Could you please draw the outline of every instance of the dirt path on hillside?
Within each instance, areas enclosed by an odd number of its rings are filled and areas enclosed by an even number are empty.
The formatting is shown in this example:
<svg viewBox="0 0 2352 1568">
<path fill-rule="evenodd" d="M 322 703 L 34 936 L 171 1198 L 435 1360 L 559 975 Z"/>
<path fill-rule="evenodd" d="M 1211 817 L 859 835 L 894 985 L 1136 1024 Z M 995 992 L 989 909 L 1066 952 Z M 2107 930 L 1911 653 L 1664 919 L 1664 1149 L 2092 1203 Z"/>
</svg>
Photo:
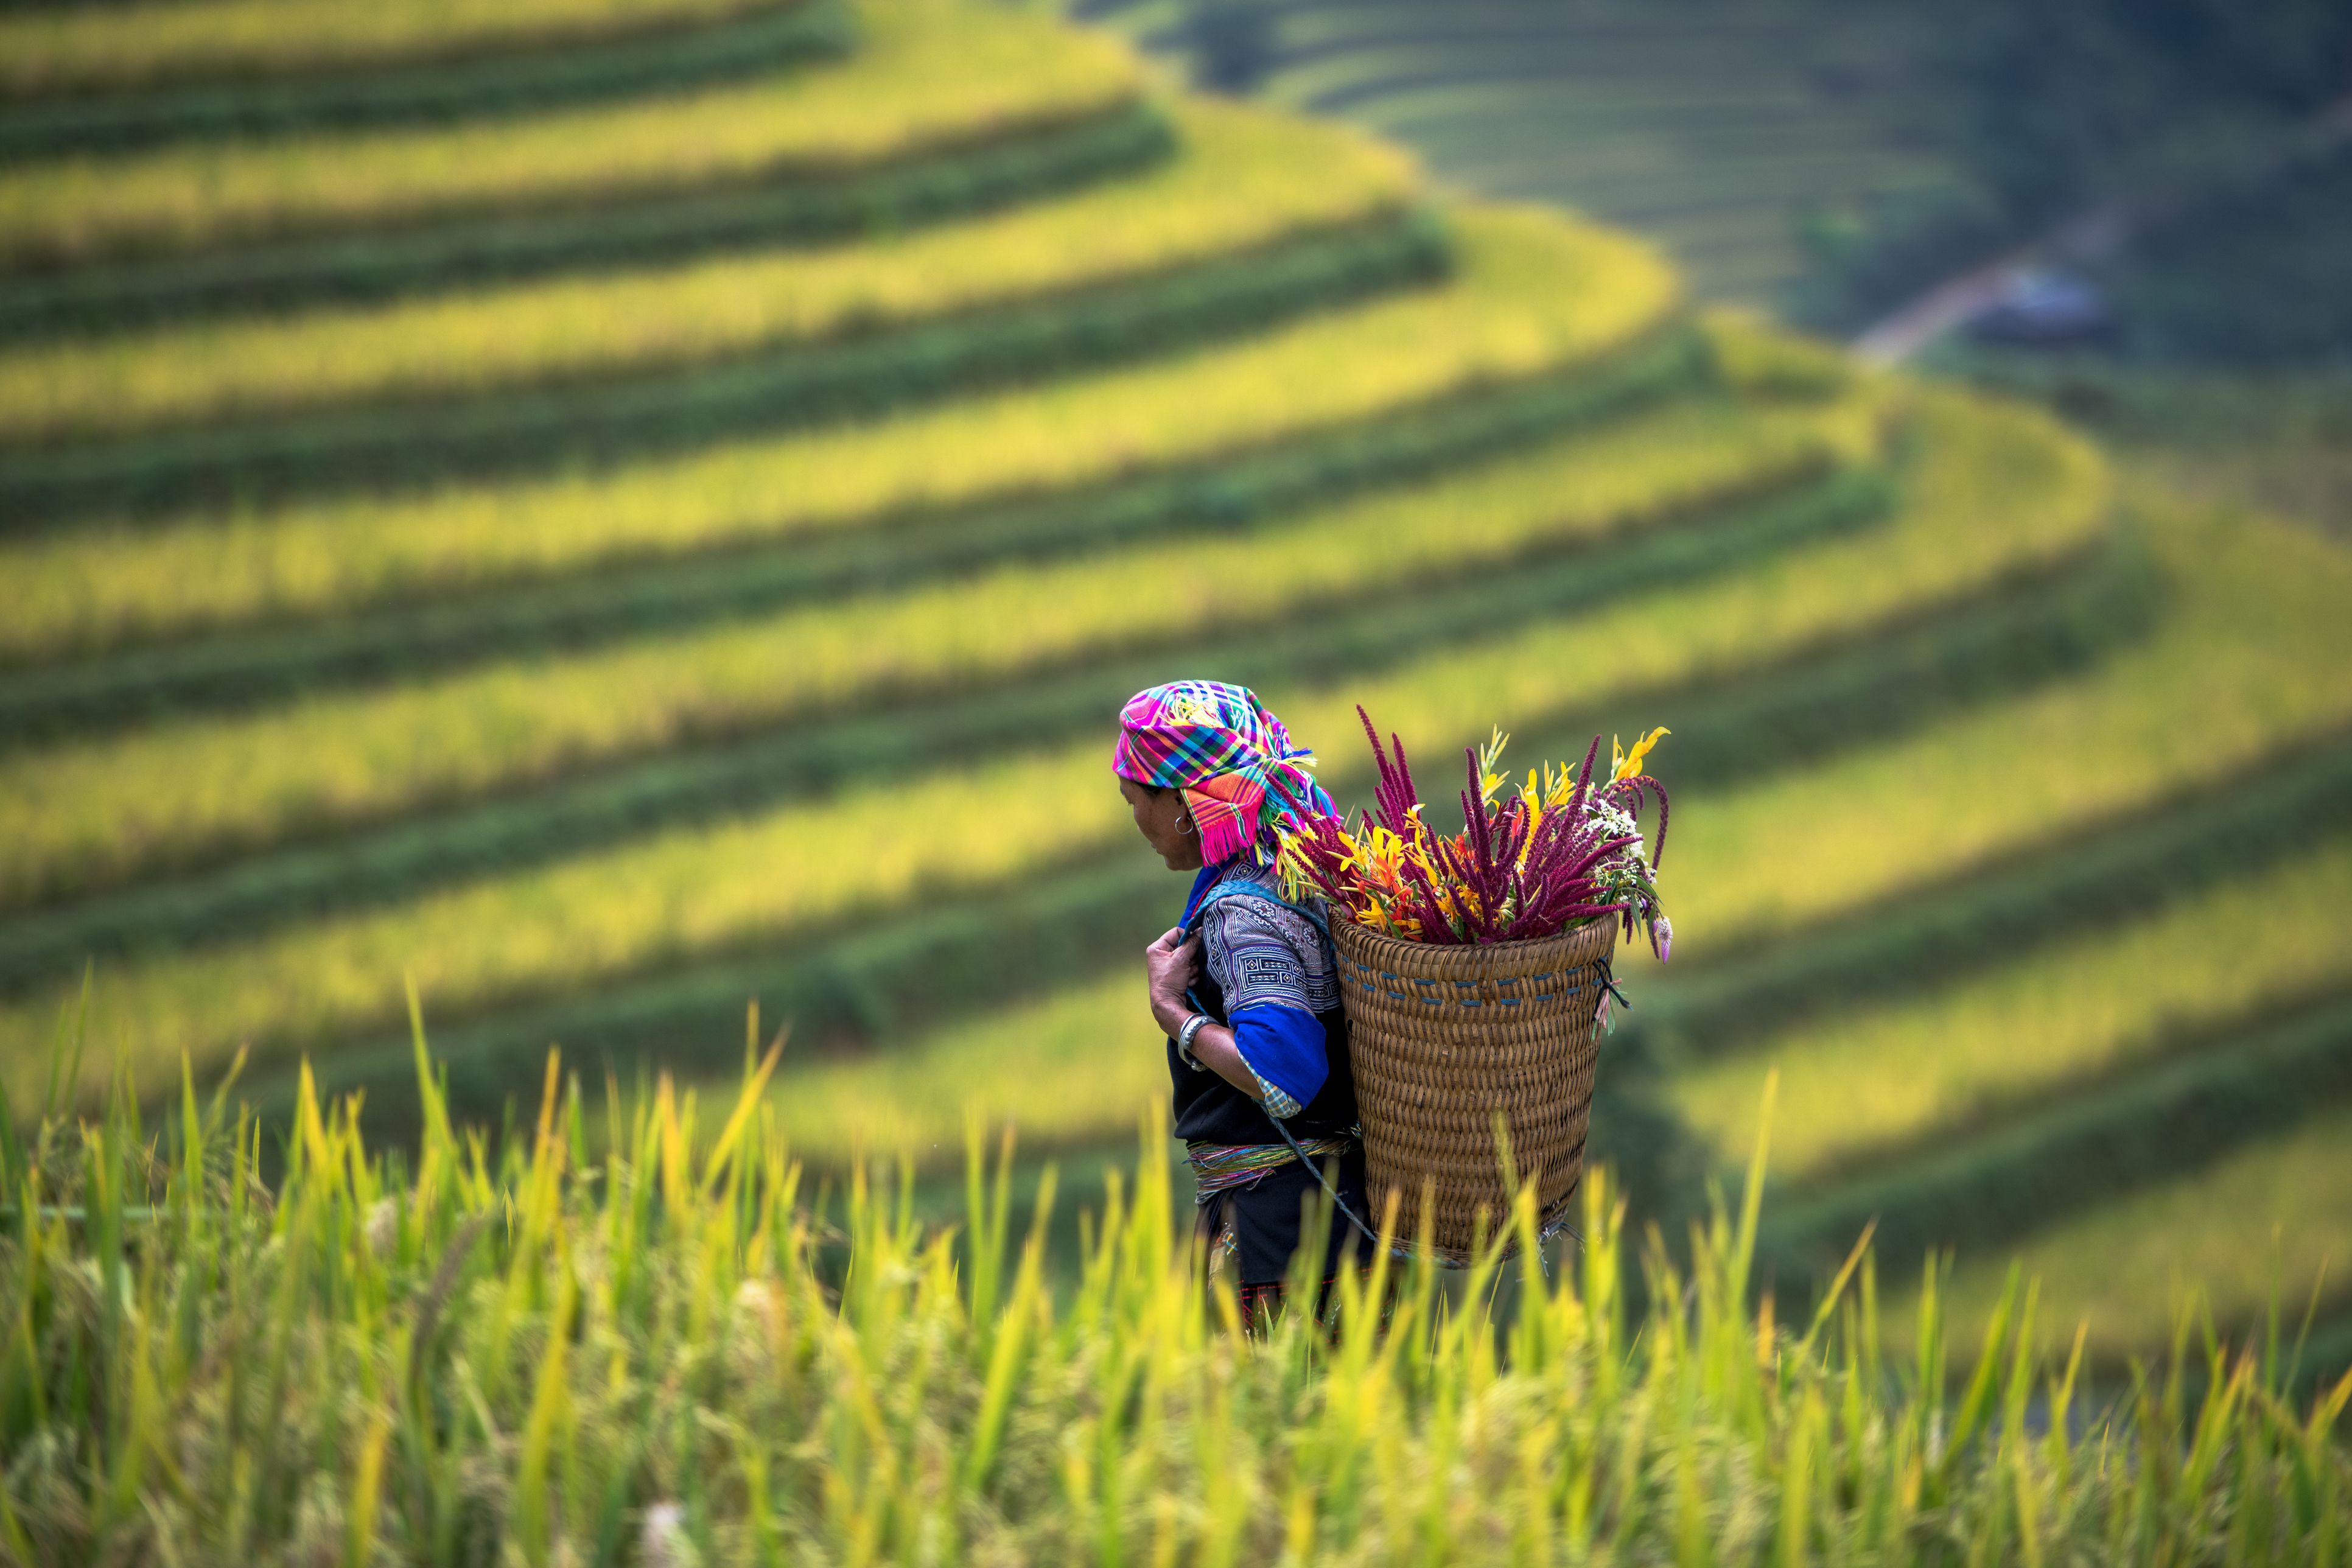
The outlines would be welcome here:
<svg viewBox="0 0 2352 1568">
<path fill-rule="evenodd" d="M 1858 357 L 1877 365 L 1895 365 L 1997 303 L 2025 273 L 2038 267 L 2092 264 L 2111 255 L 2146 225 L 2171 218 L 2195 201 L 2195 193 L 2175 193 L 2133 204 L 2110 201 L 2074 216 L 2036 242 L 1937 284 L 1855 337 L 1849 347 Z M 2325 155 L 2352 139 L 2352 98 L 2347 96 L 2314 119 L 2304 132 L 2265 162 L 2238 173 L 2241 179 L 2260 179 L 2299 159 Z"/>
</svg>

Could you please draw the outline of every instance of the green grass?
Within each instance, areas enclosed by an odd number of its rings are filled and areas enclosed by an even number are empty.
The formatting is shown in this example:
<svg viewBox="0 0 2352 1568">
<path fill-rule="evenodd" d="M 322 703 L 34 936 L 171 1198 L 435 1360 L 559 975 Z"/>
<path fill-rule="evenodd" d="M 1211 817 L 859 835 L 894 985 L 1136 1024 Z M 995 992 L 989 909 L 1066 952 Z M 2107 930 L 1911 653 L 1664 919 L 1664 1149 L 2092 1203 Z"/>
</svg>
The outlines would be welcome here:
<svg viewBox="0 0 2352 1568">
<path fill-rule="evenodd" d="M 1061 201 L 839 248 L 725 258 L 656 270 L 541 282 L 364 310 L 320 311 L 25 348 L 0 357 L 0 441 L 28 443 L 360 404 L 483 395 L 499 389 L 615 374 L 866 335 L 966 311 L 1173 269 L 1400 207 L 1412 196 L 1412 166 L 1393 150 L 1356 134 L 1219 103 L 1196 102 L 1173 110 L 1183 154 L 1156 170 Z"/>
<path fill-rule="evenodd" d="M 71 158 L 0 172 L 0 271 L 67 268 L 101 260 L 173 254 L 299 235 L 368 228 L 784 178 L 842 175 L 931 148 L 1083 119 L 1137 93 L 1138 68 L 1116 45 L 1008 12 L 926 0 L 871 0 L 863 12 L 866 46 L 853 61 L 831 71 L 707 90 L 686 98 L 570 110 L 527 120 L 240 145 L 202 143 L 123 156 Z"/>
<path fill-rule="evenodd" d="M 110 881 L 229 846 L 245 847 L 541 778 L 604 760 L 928 690 L 1003 680 L 1055 665 L 1307 614 L 1349 598 L 1490 571 L 1542 551 L 1586 543 L 1790 485 L 1839 461 L 1841 442 L 1856 460 L 1868 457 L 1867 418 L 1758 417 L 1701 405 L 1435 481 L 1229 538 L 1136 547 L 1045 567 L 1026 562 L 904 593 L 854 596 L 763 620 L 635 644 L 570 659 L 496 665 L 439 681 L 362 696 L 332 695 L 253 718 L 157 725 L 121 739 L 0 760 L 0 797 L 19 831 L 0 883 L 0 903 Z M 160 797 L 152 779 L 178 781 Z"/>
<path fill-rule="evenodd" d="M 1728 1159 L 1749 1147 L 1764 1078 L 1776 1070 L 1780 1079 L 1774 1163 L 1782 1178 L 1818 1183 L 1834 1180 L 1838 1168 L 1910 1145 L 1927 1146 L 1999 1120 L 2006 1110 L 2131 1069 L 2189 1037 L 2208 1034 L 2245 1014 L 2352 981 L 2340 921 L 2352 901 L 2352 838 L 2315 845 L 2306 857 L 2184 900 L 2140 920 L 2076 932 L 1956 988 L 1929 988 L 1893 1004 L 1812 1019 L 1791 1031 L 1677 1076 L 1672 1097 L 1676 1109 Z"/>
<path fill-rule="evenodd" d="M 2017 1245 L 2016 1260 L 2041 1281 L 2047 1341 L 2062 1340 L 2084 1322 L 2092 1352 L 2111 1362 L 2166 1341 L 2176 1304 L 2194 1290 L 2223 1325 L 2240 1327 L 2261 1321 L 2275 1300 L 2288 1342 L 2315 1288 L 2331 1302 L 2342 1300 L 2352 1275 L 2352 1111 L 2338 1107 L 2203 1168 L 2191 1170 L 2051 1226 Z M 1948 1289 L 1948 1309 L 1965 1319 L 1998 1298 L 2008 1261 L 1973 1252 L 1961 1255 Z"/>
<path fill-rule="evenodd" d="M 88 1132 L 46 1118 L 30 1142 L 0 1142 L 12 1233 L 0 1256 L 0 1309 L 16 1326 L 0 1355 L 0 1435 L 15 1458 L 0 1486 L 0 1542 L 25 1561 L 86 1559 L 92 1549 L 436 1563 L 895 1558 L 931 1549 L 984 1560 L 1511 1562 L 1685 1557 L 1951 1563 L 2021 1559 L 2326 1561 L 2341 1538 L 2352 1467 L 2334 1436 L 2352 1380 L 2294 1405 L 2276 1364 L 2222 1347 L 2175 1352 L 2120 1408 L 2105 1409 L 2072 1364 L 2037 1353 L 2038 1316 L 2005 1295 L 1979 1323 L 1928 1300 L 1906 1321 L 1880 1314 L 1875 1272 L 1862 1257 L 1809 1323 L 1748 1307 L 1761 1163 L 1736 1215 L 1717 1205 L 1683 1265 L 1649 1261 L 1639 1307 L 1621 1219 L 1596 1174 L 1574 1266 L 1540 1270 L 1529 1194 L 1459 1280 L 1416 1261 L 1344 1277 L 1329 1331 L 1299 1309 L 1249 1335 L 1225 1287 L 1202 1285 L 1154 1126 L 1134 1173 L 1110 1172 L 1067 1279 L 1048 1278 L 1045 1192 L 1026 1243 L 1011 1245 L 1012 1182 L 972 1144 L 961 1231 L 918 1223 L 907 1194 L 857 1177 L 840 1204 L 814 1201 L 749 1066 L 736 1110 L 716 1134 L 669 1083 L 594 1111 L 550 1063 L 538 1121 L 491 1151 L 443 1111 L 419 1041 L 425 1119 L 413 1166 L 369 1152 L 352 1104 L 301 1100 L 282 1176 L 260 1178 L 251 1117 L 185 1093 L 177 1143 L 155 1158 L 125 1097 Z"/>
<path fill-rule="evenodd" d="M 411 967 L 437 1007 L 457 1014 L 705 955 L 824 934 L 849 921 L 915 909 L 1121 844 L 1132 830 L 1123 804 L 1108 787 L 1098 742 L 934 771 L 708 828 L 682 828 L 530 872 L 464 885 L 386 909 L 322 921 L 252 944 L 126 964 L 100 989 L 95 1028 L 113 1039 L 133 1020 L 214 1061 L 229 1037 L 316 1045 L 380 1023 L 394 1010 L 395 976 Z M 1267 694 L 1299 735 L 1328 748 L 1332 781 L 1344 789 L 1359 755 L 1346 742 L 1358 700 L 1433 757 L 1473 723 L 1585 711 L 1658 688 L 1702 681 L 1899 622 L 1950 598 L 1973 596 L 2014 573 L 2074 557 L 2102 536 L 2105 479 L 2094 456 L 2032 416 L 1932 399 L 1922 411 L 1915 501 L 1869 536 L 1780 552 L 1759 570 L 1612 604 L 1607 610 L 1465 645 L 1378 679 Z M 0 1010 L 0 1065 L 24 1073 L 55 1017 L 58 997 L 37 994 Z M 1933 875 L 1938 845 L 1913 844 L 1900 874 Z M 1681 897 L 1686 900 L 1747 867 L 1711 864 Z M 2024 812 L 2011 834 L 2048 830 Z"/>
<path fill-rule="evenodd" d="M 1460 215 L 1461 263 L 1450 287 L 1299 323 L 1249 342 L 846 428 L 729 446 L 663 462 L 411 496 L 343 500 L 123 528 L 91 523 L 0 549 L 15 603 L 0 631 L 0 657 L 29 658 L 266 619 L 333 615 L 364 605 L 824 534 L 916 513 L 1007 502 L 1303 437 L 1455 394 L 1598 365 L 1665 323 L 1678 298 L 1671 270 L 1639 244 L 1550 214 L 1483 211 Z"/>
<path fill-rule="evenodd" d="M 251 79 L 458 58 L 473 53 L 638 34 L 656 28 L 728 19 L 776 6 L 776 0 L 398 0 L 365 6 L 322 5 L 313 0 L 151 0 L 148 4 L 28 8 L 0 18 L 0 100 L 126 91 L 210 79 Z"/>
</svg>

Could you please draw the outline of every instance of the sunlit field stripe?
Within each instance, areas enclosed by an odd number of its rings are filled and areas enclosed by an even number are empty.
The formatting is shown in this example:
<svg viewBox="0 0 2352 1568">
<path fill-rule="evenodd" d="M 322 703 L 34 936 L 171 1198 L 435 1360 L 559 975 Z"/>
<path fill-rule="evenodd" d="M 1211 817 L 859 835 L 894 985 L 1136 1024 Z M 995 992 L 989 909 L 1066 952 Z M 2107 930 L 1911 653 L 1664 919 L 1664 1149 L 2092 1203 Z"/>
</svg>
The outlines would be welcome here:
<svg viewBox="0 0 2352 1568">
<path fill-rule="evenodd" d="M 126 1041 L 145 1060 L 218 1060 L 236 1039 L 320 1048 L 397 1015 L 400 974 L 412 972 L 444 1016 L 758 942 L 788 941 L 1067 860 L 1131 847 L 1128 809 L 1109 785 L 1104 747 L 1095 742 L 923 775 L 707 829 L 682 829 L 531 872 L 449 889 L 406 904 L 289 930 L 255 943 L 127 964 L 103 979 L 94 1008 L 97 1038 Z M 1380 680 L 1318 691 L 1266 693 L 1346 792 L 1359 773 L 1352 705 L 1362 700 L 1442 769 L 1447 743 L 1482 737 L 1486 722 L 1592 707 L 1646 689 L 1723 676 L 1966 595 L 2036 560 L 2062 560 L 2101 536 L 2105 511 L 2105 477 L 2095 455 L 2036 416 L 1936 397 L 1922 409 L 1914 500 L 1869 536 L 1798 550 L 1727 580 L 1633 598 L 1605 612 L 1465 647 Z M 2263 541 L 2235 572 L 2195 581 L 2221 595 L 2253 593 L 2284 607 L 2235 658 L 2181 659 L 2176 647 L 2119 664 L 2115 680 L 2067 688 L 2084 723 L 2146 724 L 2167 700 L 2240 705 L 2248 687 L 2293 696 L 2197 763 L 2242 765 L 2265 748 L 2352 712 L 2352 679 L 2281 683 L 2277 666 L 2300 653 L 2332 658 L 2343 617 L 2304 600 L 2333 592 L 2324 575 L 2290 558 L 2305 596 L 2271 591 Z M 1948 873 L 2000 842 L 2035 838 L 2160 791 L 2196 763 L 2116 753 L 2093 737 L 2091 757 L 2054 751 L 2052 765 L 2096 769 L 2063 802 L 2025 801 L 1970 840 L 1911 835 L 1873 872 L 1897 884 Z M 1791 881 L 1823 910 L 1855 901 L 1851 872 L 1818 857 L 1791 857 L 1800 826 L 1759 843 L 1690 850 L 1684 815 L 1666 868 L 1679 927 L 1706 934 L 1689 911 L 1711 887 Z M 0 1066 L 29 1083 L 66 992 L 0 1009 Z M 1771 912 L 1717 905 L 1701 917 L 1722 927 Z M 2202 532 L 2184 527 L 2168 542 L 2178 552 L 2208 548 Z M 1873 799 L 1840 787 L 1851 766 L 1825 776 L 1840 800 Z M 2149 690 L 2135 674 L 2153 658 L 2165 689 Z M 2185 616 L 2194 647 L 2213 653 L 2211 634 Z M 2181 683 L 2172 667 L 2186 661 L 2207 676 Z"/>
<path fill-rule="evenodd" d="M 862 7 L 863 47 L 842 66 L 740 86 L 509 121 L 257 142 L 194 142 L 148 153 L 61 159 L 0 171 L 0 269 L 169 253 L 272 237 L 769 178 L 851 173 L 923 148 L 973 142 L 1003 132 L 1076 120 L 1133 97 L 1142 75 L 1121 45 L 1012 10 L 918 0 L 870 0 Z"/>
<path fill-rule="evenodd" d="M 746 625 L 638 642 L 571 659 L 526 659 L 370 695 L 332 694 L 250 719 L 182 721 L 100 742 L 0 759 L 0 805 L 16 830 L 0 868 L 0 900 L 121 877 L 211 846 L 260 846 L 327 824 L 383 817 L 417 803 L 454 799 L 596 761 L 904 693 L 1011 678 L 1025 670 L 1226 626 L 1253 626 L 1363 594 L 1401 591 L 1421 577 L 1499 566 L 1531 551 L 1591 541 L 1776 488 L 1869 453 L 1867 410 L 1758 416 L 1725 404 L 1699 404 L 1414 488 L 1378 495 L 1262 531 L 1132 548 L 1044 567 L 1026 562 L 904 593 L 849 597 Z"/>
<path fill-rule="evenodd" d="M 727 445 L 692 457 L 600 472 L 126 528 L 92 525 L 0 549 L 0 577 L 11 584 L 10 615 L 0 618 L 0 656 L 22 659 L 268 618 L 323 615 L 393 597 L 491 584 L 859 526 L 896 515 L 1031 497 L 1291 439 L 1472 389 L 1573 370 L 1623 350 L 1668 321 L 1679 299 L 1672 268 L 1640 243 L 1537 209 L 1476 210 L 1454 218 L 1462 260 L 1447 286 L 1310 320 L 1255 339 L 1135 367 L 820 433 Z"/>
<path fill-rule="evenodd" d="M 2344 930 L 2352 918 L 2352 837 L 2319 845 L 2309 857 L 2224 886 L 2119 927 L 2083 931 L 1955 989 L 1936 989 L 1844 1017 L 1824 1018 L 1678 1078 L 1671 1096 L 1683 1115 L 1731 1161 L 1751 1147 L 1765 1077 L 1777 1069 L 1780 1081 L 1773 1139 L 1776 1174 L 1800 1182 L 1891 1147 L 1930 1142 L 1940 1126 L 1959 1127 L 2051 1089 L 2128 1068 L 2182 1036 L 2206 1033 L 2268 1003 L 2352 978 Z"/>
<path fill-rule="evenodd" d="M 497 388 L 649 368 L 883 331 L 961 311 L 1147 275 L 1347 223 L 1402 205 L 1412 194 L 1413 169 L 1402 153 L 1352 132 L 1220 103 L 1186 100 L 1172 110 L 1184 152 L 1167 164 L 1063 200 L 845 247 L 781 252 L 500 288 L 358 310 L 330 310 L 34 346 L 0 356 L 0 441 L 102 433 L 357 402 L 481 394 Z"/>
<path fill-rule="evenodd" d="M 367 5 L 321 4 L 315 0 L 154 0 L 148 4 L 27 7 L 16 16 L 0 16 L 0 104 L 12 98 L 126 90 L 219 76 L 246 78 L 450 58 L 472 52 L 622 36 L 660 26 L 686 26 L 786 8 L 772 0 L 378 0 Z"/>
</svg>

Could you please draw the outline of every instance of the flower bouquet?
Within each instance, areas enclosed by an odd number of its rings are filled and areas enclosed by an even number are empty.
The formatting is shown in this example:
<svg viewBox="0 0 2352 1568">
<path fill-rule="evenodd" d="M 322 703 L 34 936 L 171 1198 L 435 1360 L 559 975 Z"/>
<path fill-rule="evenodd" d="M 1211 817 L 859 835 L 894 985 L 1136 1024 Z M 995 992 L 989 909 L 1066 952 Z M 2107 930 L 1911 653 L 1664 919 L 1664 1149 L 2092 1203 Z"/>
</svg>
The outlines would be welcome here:
<svg viewBox="0 0 2352 1568">
<path fill-rule="evenodd" d="M 1643 927 L 1661 961 L 1671 952 L 1672 928 L 1660 905 L 1654 874 L 1666 836 L 1670 803 L 1664 784 L 1643 773 L 1644 760 L 1668 731 L 1660 727 L 1639 738 L 1629 753 L 1613 741 L 1610 775 L 1594 784 L 1600 739 L 1596 734 L 1580 770 L 1544 763 L 1507 799 L 1500 763 L 1508 737 L 1497 730 L 1485 748 L 1465 748 L 1468 783 L 1460 798 L 1466 826 L 1450 838 L 1428 827 L 1401 738 L 1391 735 L 1393 761 L 1363 710 L 1359 708 L 1379 769 L 1372 809 L 1352 821 L 1321 814 L 1305 815 L 1283 840 L 1280 865 L 1291 896 L 1312 891 L 1349 921 L 1402 940 L 1444 945 L 1538 940 L 1606 917 L 1614 917 L 1627 936 Z M 1645 858 L 1638 812 L 1654 796 L 1658 809 L 1656 849 Z"/>
<path fill-rule="evenodd" d="M 1400 1239 L 1420 1237 L 1440 1259 L 1468 1260 L 1484 1231 L 1507 1214 L 1517 1179 L 1533 1183 L 1545 1230 L 1565 1222 L 1580 1172 L 1598 1057 L 1596 1036 L 1615 989 L 1611 961 L 1620 938 L 1643 928 L 1662 961 L 1673 941 L 1636 815 L 1654 799 L 1661 850 L 1669 810 L 1664 787 L 1642 771 L 1664 729 L 1651 730 L 1599 778 L 1597 736 L 1580 769 L 1540 767 L 1513 794 L 1500 768 L 1505 735 L 1467 751 L 1463 832 L 1446 837 L 1429 826 L 1400 739 L 1386 746 L 1360 708 L 1379 770 L 1372 809 L 1353 818 L 1304 813 L 1283 838 L 1279 862 L 1290 897 L 1318 894 L 1330 910 L 1370 1195 L 1401 1205 Z"/>
</svg>

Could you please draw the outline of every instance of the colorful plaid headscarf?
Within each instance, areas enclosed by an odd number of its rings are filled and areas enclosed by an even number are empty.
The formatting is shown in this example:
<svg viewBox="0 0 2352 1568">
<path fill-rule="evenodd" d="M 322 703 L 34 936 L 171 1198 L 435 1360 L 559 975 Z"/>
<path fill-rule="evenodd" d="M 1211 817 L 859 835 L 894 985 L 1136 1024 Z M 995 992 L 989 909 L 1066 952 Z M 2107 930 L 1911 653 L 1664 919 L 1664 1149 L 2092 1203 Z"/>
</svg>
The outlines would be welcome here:
<svg viewBox="0 0 2352 1568">
<path fill-rule="evenodd" d="M 1204 862 L 1213 866 L 1248 850 L 1256 865 L 1270 863 L 1276 850 L 1278 825 L 1298 811 L 1333 812 L 1332 802 L 1313 780 L 1313 753 L 1293 745 L 1282 723 L 1245 688 L 1215 681 L 1184 680 L 1152 688 L 1133 697 L 1122 710 L 1113 768 L 1121 777 L 1156 787 L 1179 787 L 1200 834 Z"/>
</svg>

